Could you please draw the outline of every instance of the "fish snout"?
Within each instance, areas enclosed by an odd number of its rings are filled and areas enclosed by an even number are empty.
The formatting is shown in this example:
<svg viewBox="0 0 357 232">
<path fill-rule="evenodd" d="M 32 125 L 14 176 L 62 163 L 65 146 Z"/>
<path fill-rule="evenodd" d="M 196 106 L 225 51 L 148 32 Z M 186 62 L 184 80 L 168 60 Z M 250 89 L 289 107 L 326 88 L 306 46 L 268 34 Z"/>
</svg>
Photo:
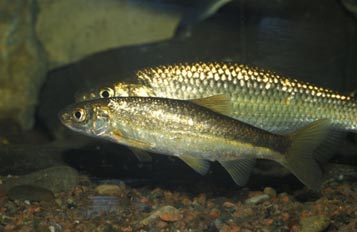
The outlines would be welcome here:
<svg viewBox="0 0 357 232">
<path fill-rule="evenodd" d="M 74 94 L 75 102 L 81 102 L 91 100 L 98 98 L 100 97 L 96 95 L 96 91 L 93 89 L 88 90 L 90 91 L 86 90 L 80 90 L 78 91 Z"/>
<path fill-rule="evenodd" d="M 69 112 L 64 111 L 60 111 L 58 114 L 58 116 L 61 122 L 65 125 L 67 125 L 71 120 L 71 114 L 67 113 Z"/>
<path fill-rule="evenodd" d="M 80 102 L 88 100 L 88 98 L 84 92 L 83 91 L 79 91 L 74 94 L 75 102 Z"/>
</svg>

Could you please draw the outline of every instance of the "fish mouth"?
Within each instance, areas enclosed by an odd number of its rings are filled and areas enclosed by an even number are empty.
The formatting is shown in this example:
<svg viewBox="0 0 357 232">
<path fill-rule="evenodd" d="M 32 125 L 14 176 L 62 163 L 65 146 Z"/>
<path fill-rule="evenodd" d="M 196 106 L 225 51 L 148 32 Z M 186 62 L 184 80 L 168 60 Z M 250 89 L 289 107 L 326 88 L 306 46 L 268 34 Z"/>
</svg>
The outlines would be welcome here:
<svg viewBox="0 0 357 232">
<path fill-rule="evenodd" d="M 80 102 L 85 101 L 89 98 L 81 91 L 77 91 L 79 92 L 76 92 L 74 96 L 75 100 L 75 102 Z"/>
<path fill-rule="evenodd" d="M 96 91 L 94 89 L 90 89 L 89 92 L 82 90 L 77 91 L 74 95 L 75 101 L 76 102 L 81 102 L 90 100 L 98 98 L 94 92 Z"/>
<path fill-rule="evenodd" d="M 68 113 L 64 111 L 60 111 L 58 114 L 58 118 L 60 119 L 61 123 L 67 126 L 69 126 L 69 124 L 67 123 L 69 123 L 71 119 L 71 115 Z"/>
<path fill-rule="evenodd" d="M 77 132 L 82 132 L 73 122 L 73 116 L 69 113 L 64 110 L 58 113 L 58 117 L 62 124 L 67 128 Z"/>
</svg>

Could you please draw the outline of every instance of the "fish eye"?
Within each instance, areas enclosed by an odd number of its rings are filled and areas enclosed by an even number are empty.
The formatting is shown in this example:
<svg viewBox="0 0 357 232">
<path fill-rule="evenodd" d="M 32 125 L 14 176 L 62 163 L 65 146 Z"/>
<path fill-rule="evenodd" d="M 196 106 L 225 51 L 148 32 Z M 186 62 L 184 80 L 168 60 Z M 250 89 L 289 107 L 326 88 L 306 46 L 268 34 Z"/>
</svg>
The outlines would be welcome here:
<svg viewBox="0 0 357 232">
<path fill-rule="evenodd" d="M 77 122 L 81 122 L 85 120 L 86 116 L 86 114 L 85 110 L 81 109 L 78 109 L 74 111 L 73 116 Z"/>
<path fill-rule="evenodd" d="M 102 89 L 100 92 L 100 97 L 103 98 L 108 98 L 113 96 L 114 95 L 114 91 L 110 88 L 104 88 L 106 89 Z"/>
</svg>

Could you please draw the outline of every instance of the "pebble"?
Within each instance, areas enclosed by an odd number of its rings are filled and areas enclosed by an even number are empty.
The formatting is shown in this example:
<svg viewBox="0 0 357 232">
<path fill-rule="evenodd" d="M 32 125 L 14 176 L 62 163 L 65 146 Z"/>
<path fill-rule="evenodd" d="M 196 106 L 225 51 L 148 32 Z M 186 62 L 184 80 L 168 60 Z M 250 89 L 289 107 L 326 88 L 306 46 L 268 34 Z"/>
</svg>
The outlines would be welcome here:
<svg viewBox="0 0 357 232">
<path fill-rule="evenodd" d="M 135 208 L 139 210 L 140 212 L 144 212 L 146 213 L 151 212 L 152 208 L 151 205 L 145 203 L 139 202 L 135 202 L 134 204 Z"/>
<path fill-rule="evenodd" d="M 352 183 L 351 189 L 353 190 L 351 191 L 357 192 L 357 183 Z"/>
<path fill-rule="evenodd" d="M 6 201 L 5 203 L 0 206 L 5 209 L 6 209 L 7 213 L 10 214 L 14 214 L 15 212 L 19 212 L 18 211 L 16 204 L 15 205 L 14 201 Z"/>
<path fill-rule="evenodd" d="M 231 202 L 227 202 L 229 201 L 223 203 L 223 205 L 224 207 L 231 208 L 235 207 L 235 204 Z"/>
<path fill-rule="evenodd" d="M 301 232 L 319 232 L 323 231 L 328 227 L 330 223 L 330 219 L 323 215 L 318 215 L 320 216 L 315 216 L 309 217 L 302 219 L 300 223 L 301 225 Z"/>
<path fill-rule="evenodd" d="M 68 198 L 67 201 L 67 208 L 72 209 L 77 207 L 77 205 L 75 201 L 71 198 Z"/>
<path fill-rule="evenodd" d="M 158 218 L 159 218 L 163 221 L 167 222 L 171 222 L 179 220 L 183 217 L 179 210 L 172 206 L 168 205 L 166 205 L 154 211 L 152 214 L 141 221 L 141 224 L 145 225 L 149 225 L 150 224 Z"/>
<path fill-rule="evenodd" d="M 266 194 L 263 194 L 259 195 L 249 198 L 245 201 L 245 204 L 254 205 L 260 204 L 261 203 L 269 199 L 270 199 L 270 195 Z"/>
<path fill-rule="evenodd" d="M 95 196 L 91 197 L 92 202 L 92 206 L 89 207 L 87 211 L 88 214 L 91 215 L 97 213 L 103 212 L 118 213 L 122 210 L 119 204 L 119 200 L 117 197 L 113 196 Z"/>
<path fill-rule="evenodd" d="M 266 194 L 268 194 L 271 198 L 275 198 L 277 195 L 277 194 L 276 190 L 270 187 L 265 187 L 263 192 Z"/>
<path fill-rule="evenodd" d="M 50 227 L 55 230 L 53 231 L 55 232 L 62 232 L 63 230 L 61 225 L 57 223 L 54 223 L 53 225 L 48 228 L 50 231 Z"/>
<path fill-rule="evenodd" d="M 119 186 L 114 184 L 103 184 L 101 185 L 100 185 L 95 188 L 95 192 L 100 195 L 113 196 L 117 196 L 121 194 L 124 190 Z"/>
<path fill-rule="evenodd" d="M 56 198 L 55 201 L 55 202 L 57 205 L 58 206 L 62 206 L 62 200 L 60 198 Z"/>
<path fill-rule="evenodd" d="M 217 228 L 221 227 L 223 224 L 222 220 L 218 218 L 219 219 L 214 220 L 214 226 Z"/>
<path fill-rule="evenodd" d="M 5 197 L 7 194 L 7 192 L 5 191 L 6 190 L 0 187 L 0 198 L 3 197 Z"/>
<path fill-rule="evenodd" d="M 215 219 L 219 218 L 219 217 L 221 214 L 220 210 L 216 208 L 212 208 L 214 209 L 211 209 L 208 215 L 210 218 L 214 220 Z"/>
<path fill-rule="evenodd" d="M 162 213 L 164 214 L 160 214 L 159 217 L 162 221 L 167 222 L 174 222 L 179 220 L 182 219 L 182 214 L 178 213 Z"/>
<path fill-rule="evenodd" d="M 50 232 L 56 232 L 55 227 L 53 226 L 49 226 L 48 229 Z"/>
</svg>

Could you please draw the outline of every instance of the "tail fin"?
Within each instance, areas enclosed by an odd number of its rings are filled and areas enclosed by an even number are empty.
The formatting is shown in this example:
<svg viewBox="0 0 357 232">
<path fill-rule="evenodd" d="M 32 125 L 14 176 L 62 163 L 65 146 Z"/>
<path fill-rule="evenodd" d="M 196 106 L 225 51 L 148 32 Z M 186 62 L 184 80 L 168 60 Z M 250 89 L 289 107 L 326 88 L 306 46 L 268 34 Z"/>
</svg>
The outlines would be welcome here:
<svg viewBox="0 0 357 232">
<path fill-rule="evenodd" d="M 290 135 L 291 137 L 292 143 L 286 157 L 282 164 L 287 168 L 302 182 L 308 187 L 313 190 L 319 190 L 322 180 L 322 173 L 320 168 L 318 164 L 315 160 L 313 154 L 314 151 L 326 137 L 329 131 L 330 127 L 330 121 L 327 119 L 322 119 L 314 122 L 303 128 L 302 128 Z"/>
<path fill-rule="evenodd" d="M 346 132 L 341 130 L 331 129 L 328 134 L 328 135 L 316 149 L 314 153 L 314 157 L 316 161 L 317 160 L 319 164 L 324 164 L 328 162 L 338 150 L 341 146 L 347 133 Z"/>
</svg>

